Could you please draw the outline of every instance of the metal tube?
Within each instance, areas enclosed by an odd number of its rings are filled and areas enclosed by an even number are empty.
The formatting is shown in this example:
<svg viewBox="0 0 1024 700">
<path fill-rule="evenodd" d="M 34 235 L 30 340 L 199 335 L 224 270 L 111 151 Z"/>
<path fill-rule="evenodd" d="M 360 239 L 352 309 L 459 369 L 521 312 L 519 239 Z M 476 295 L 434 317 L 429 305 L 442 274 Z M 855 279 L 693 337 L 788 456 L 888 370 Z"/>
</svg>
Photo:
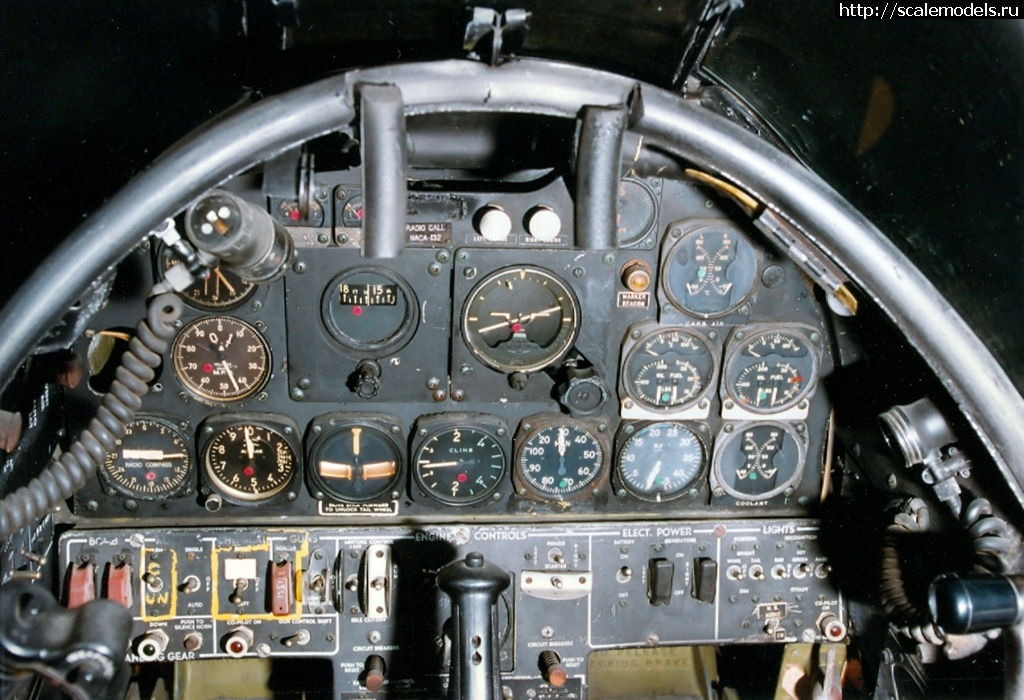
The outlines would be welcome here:
<svg viewBox="0 0 1024 700">
<path fill-rule="evenodd" d="M 407 200 L 406 173 L 407 145 L 404 107 L 401 90 L 393 85 L 360 84 L 358 88 L 360 98 L 361 150 L 363 166 L 364 230 L 363 255 L 369 258 L 393 258 L 398 256 L 405 247 L 405 227 Z"/>
<path fill-rule="evenodd" d="M 615 247 L 617 192 L 620 175 L 621 151 L 627 123 L 627 107 L 623 104 L 615 106 L 589 106 L 584 109 L 578 147 L 576 178 L 575 224 L 575 241 L 578 248 L 589 250 L 607 250 Z"/>
</svg>

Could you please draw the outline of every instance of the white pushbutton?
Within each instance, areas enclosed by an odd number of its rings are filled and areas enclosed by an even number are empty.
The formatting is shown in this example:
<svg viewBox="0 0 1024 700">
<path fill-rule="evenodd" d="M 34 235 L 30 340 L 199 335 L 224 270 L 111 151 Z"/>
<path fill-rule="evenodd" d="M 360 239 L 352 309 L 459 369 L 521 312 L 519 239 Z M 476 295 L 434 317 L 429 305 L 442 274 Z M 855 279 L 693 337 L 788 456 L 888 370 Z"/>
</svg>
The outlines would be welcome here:
<svg viewBox="0 0 1024 700">
<path fill-rule="evenodd" d="M 527 228 L 529 233 L 536 239 L 547 242 L 552 241 L 559 235 L 561 228 L 561 220 L 557 213 L 547 207 L 538 207 L 529 214 Z"/>
<path fill-rule="evenodd" d="M 509 216 L 502 209 L 492 206 L 488 206 L 480 217 L 478 223 L 478 230 L 479 234 L 489 241 L 497 242 L 506 240 L 512 229 L 512 222 Z"/>
</svg>

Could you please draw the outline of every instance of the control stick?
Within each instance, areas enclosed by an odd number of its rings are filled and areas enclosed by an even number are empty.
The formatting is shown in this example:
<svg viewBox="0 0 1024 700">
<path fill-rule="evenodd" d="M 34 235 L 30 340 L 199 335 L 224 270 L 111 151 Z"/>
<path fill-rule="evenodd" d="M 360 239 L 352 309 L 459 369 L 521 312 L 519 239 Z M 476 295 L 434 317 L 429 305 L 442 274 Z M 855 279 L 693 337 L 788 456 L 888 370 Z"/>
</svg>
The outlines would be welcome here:
<svg viewBox="0 0 1024 700">
<path fill-rule="evenodd" d="M 500 685 L 500 668 L 498 662 L 498 634 L 497 601 L 512 580 L 509 574 L 496 565 L 486 561 L 480 552 L 471 552 L 462 560 L 457 560 L 445 566 L 437 576 L 437 586 L 450 597 L 452 606 L 452 655 L 448 691 L 448 700 L 499 700 L 502 696 Z"/>
</svg>

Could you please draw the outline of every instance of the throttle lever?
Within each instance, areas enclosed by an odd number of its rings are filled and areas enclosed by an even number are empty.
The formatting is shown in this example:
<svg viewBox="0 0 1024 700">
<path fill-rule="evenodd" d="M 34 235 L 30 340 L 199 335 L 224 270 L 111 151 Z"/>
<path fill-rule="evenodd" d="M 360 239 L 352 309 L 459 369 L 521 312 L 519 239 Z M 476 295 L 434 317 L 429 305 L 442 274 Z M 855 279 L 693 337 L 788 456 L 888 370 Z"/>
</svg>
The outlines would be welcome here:
<svg viewBox="0 0 1024 700">
<path fill-rule="evenodd" d="M 500 669 L 498 659 L 498 617 L 497 600 L 511 582 L 510 574 L 494 564 L 486 561 L 480 552 L 470 552 L 464 559 L 452 562 L 442 569 L 436 579 L 438 587 L 450 597 L 452 605 L 452 662 L 450 668 L 448 700 L 499 700 L 502 696 L 500 685 Z"/>
</svg>

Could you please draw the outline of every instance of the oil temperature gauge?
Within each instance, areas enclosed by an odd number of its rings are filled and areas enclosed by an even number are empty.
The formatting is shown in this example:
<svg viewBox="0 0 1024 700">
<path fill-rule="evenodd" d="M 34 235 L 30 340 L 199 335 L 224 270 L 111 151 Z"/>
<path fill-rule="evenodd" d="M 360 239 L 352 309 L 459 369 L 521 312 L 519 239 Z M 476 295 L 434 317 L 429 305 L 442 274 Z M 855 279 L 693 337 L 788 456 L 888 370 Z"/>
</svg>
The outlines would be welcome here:
<svg viewBox="0 0 1024 700">
<path fill-rule="evenodd" d="M 391 427 L 398 424 L 377 416 L 350 415 L 327 420 L 328 428 L 313 444 L 309 454 L 308 473 L 311 489 L 318 498 L 325 496 L 344 503 L 364 503 L 372 501 L 389 500 L 398 488 L 403 472 L 403 450 L 395 438 Z"/>
<path fill-rule="evenodd" d="M 268 501 L 285 490 L 294 478 L 297 468 L 295 452 L 292 446 L 281 430 L 261 422 L 247 421 L 228 425 L 215 431 L 204 447 L 203 454 L 204 473 L 210 486 L 228 501 L 240 504 L 252 504 Z"/>
<path fill-rule="evenodd" d="M 191 473 L 192 459 L 186 438 L 172 422 L 156 417 L 139 417 L 126 427 L 124 436 L 117 440 L 115 451 L 108 454 L 100 470 L 101 479 L 115 491 L 125 496 L 140 500 L 162 500 L 179 494 Z"/>
<path fill-rule="evenodd" d="M 608 450 L 604 435 L 592 421 L 573 420 L 561 415 L 554 414 L 530 417 L 524 420 L 516 437 L 516 455 L 513 479 L 520 495 L 539 501 L 565 501 L 579 498 L 595 489 L 603 479 Z"/>
<path fill-rule="evenodd" d="M 793 329 L 775 328 L 760 331 L 751 335 L 744 334 L 737 344 L 733 344 L 727 355 L 724 376 L 725 401 L 723 407 L 723 417 L 744 417 L 744 413 L 777 415 L 785 412 L 787 417 L 806 417 L 808 407 L 804 402 L 814 387 L 818 371 L 818 350 L 805 335 Z"/>
<path fill-rule="evenodd" d="M 666 421 L 637 425 L 631 424 L 624 426 L 622 434 L 625 438 L 619 450 L 618 461 L 618 478 L 627 492 L 642 500 L 654 502 L 669 501 L 683 496 L 704 470 L 707 460 L 707 453 L 704 443 L 695 431 L 681 423 Z"/>
<path fill-rule="evenodd" d="M 800 479 L 805 459 L 806 446 L 793 427 L 783 423 L 763 421 L 739 426 L 718 439 L 713 464 L 714 481 L 723 492 L 740 501 L 759 501 L 778 496 L 796 485 Z"/>
<path fill-rule="evenodd" d="M 717 368 L 716 354 L 712 352 L 706 340 L 698 334 L 683 328 L 661 328 L 640 339 L 628 350 L 623 363 L 622 382 L 627 397 L 647 411 L 665 414 L 684 410 L 697 404 L 714 385 L 713 377 Z M 623 415 L 629 417 L 631 407 L 624 402 Z M 709 404 L 705 401 L 704 411 L 700 417 L 706 417 Z"/>
</svg>

